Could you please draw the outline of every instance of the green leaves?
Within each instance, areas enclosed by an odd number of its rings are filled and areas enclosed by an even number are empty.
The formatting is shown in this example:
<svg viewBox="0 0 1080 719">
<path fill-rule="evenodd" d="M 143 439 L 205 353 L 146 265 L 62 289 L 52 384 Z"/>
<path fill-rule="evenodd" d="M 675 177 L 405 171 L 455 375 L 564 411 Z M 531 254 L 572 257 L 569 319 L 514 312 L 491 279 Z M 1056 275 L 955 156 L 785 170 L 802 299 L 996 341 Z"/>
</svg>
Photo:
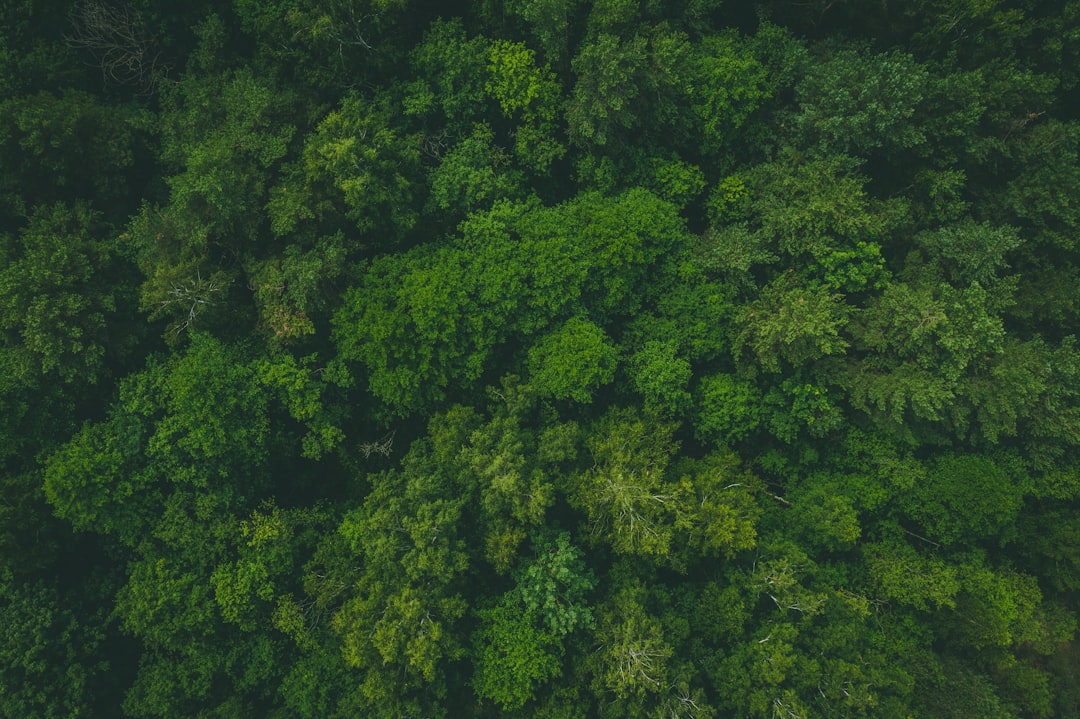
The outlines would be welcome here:
<svg viewBox="0 0 1080 719">
<path fill-rule="evenodd" d="M 640 586 L 624 588 L 614 596 L 609 607 L 601 614 L 597 634 L 600 667 L 598 677 L 604 688 L 613 693 L 616 698 L 640 701 L 664 687 L 668 678 L 668 666 L 674 652 L 672 646 L 665 641 L 663 628 L 659 620 L 648 613 L 643 605 L 645 591 Z"/>
<path fill-rule="evenodd" d="M 484 128 L 496 131 L 493 137 L 499 145 L 513 144 L 515 158 L 522 167 L 539 174 L 547 173 L 553 162 L 566 154 L 554 119 L 561 101 L 559 85 L 548 67 L 537 62 L 534 52 L 522 43 L 467 36 L 459 21 L 436 21 L 429 30 L 423 42 L 412 51 L 411 62 L 419 78 L 408 85 L 405 107 L 407 114 L 424 117 L 435 127 L 428 137 L 427 151 L 438 159 L 443 155 L 446 137 L 456 138 L 470 134 L 474 136 Z M 441 122 L 437 118 L 436 111 L 441 111 Z"/>
<path fill-rule="evenodd" d="M 337 407 L 327 399 L 329 387 L 345 388 L 351 384 L 351 378 L 339 363 L 332 363 L 316 369 L 310 368 L 318 356 L 312 355 L 302 358 L 299 362 L 291 355 L 283 353 L 253 363 L 253 369 L 260 385 L 277 393 L 277 398 L 286 409 L 289 416 L 309 428 L 309 432 L 302 438 L 302 456 L 316 460 L 325 453 L 334 449 L 345 435 L 338 425 L 341 418 Z"/>
<path fill-rule="evenodd" d="M 139 453 L 148 433 L 139 421 L 119 415 L 110 422 L 87 426 L 61 449 L 50 457 L 45 467 L 44 494 L 59 516 L 77 529 L 119 534 L 131 543 L 145 527 L 151 507 L 155 504 L 153 494 L 147 491 L 153 480 L 145 471 L 140 471 Z"/>
<path fill-rule="evenodd" d="M 340 638 L 344 660 L 361 674 L 362 706 L 371 707 L 410 701 L 433 701 L 432 692 L 445 691 L 443 667 L 465 653 L 458 624 L 466 612 L 464 574 L 471 563 L 465 539 L 469 526 L 469 509 L 475 502 L 475 489 L 455 472 L 453 456 L 461 450 L 461 426 L 453 423 L 461 417 L 447 417 L 439 424 L 432 422 L 432 439 L 415 442 L 399 471 L 385 472 L 370 478 L 372 488 L 361 507 L 345 515 L 336 534 L 324 539 L 332 565 L 350 567 L 346 583 L 338 587 L 331 625 Z M 309 572 L 308 586 L 315 589 L 324 583 Z"/>
<path fill-rule="evenodd" d="M 250 358 L 243 350 L 222 344 L 204 335 L 196 335 L 186 354 L 152 364 L 145 370 L 126 379 L 107 420 L 87 426 L 45 462 L 45 492 L 58 514 L 76 527 L 118 535 L 124 543 L 134 544 L 164 497 L 184 487 L 217 492 L 229 502 L 245 502 L 265 491 L 271 471 L 271 438 L 282 444 L 288 436 L 271 401 L 275 395 L 291 419 L 311 427 L 313 439 L 292 438 L 292 446 L 314 457 L 332 448 L 342 438 L 335 419 L 322 402 L 323 380 L 287 355 L 271 360 Z"/>
<path fill-rule="evenodd" d="M 488 68 L 488 80 L 484 89 L 494 97 L 507 117 L 520 116 L 520 124 L 516 131 L 516 153 L 526 165 L 540 172 L 546 171 L 554 160 L 562 156 L 566 150 L 555 138 L 554 120 L 560 99 L 559 88 L 549 68 L 537 66 L 533 52 L 522 43 L 496 41 L 491 44 Z"/>
<path fill-rule="evenodd" d="M 411 135 L 402 136 L 391 126 L 390 119 L 379 106 L 354 95 L 344 98 L 340 108 L 327 115 L 305 143 L 303 162 L 304 173 L 308 182 L 314 185 L 329 184 L 334 188 L 337 202 L 341 203 L 345 215 L 363 234 L 385 232 L 400 238 L 411 229 L 417 218 L 412 206 L 415 178 L 419 168 L 419 138 Z"/>
<path fill-rule="evenodd" d="M 880 586 L 883 596 L 921 610 L 943 607 L 954 607 L 956 596 L 961 587 L 959 568 L 938 557 L 925 557 L 904 541 L 886 545 L 867 545 L 863 549 L 866 556 L 868 569 L 874 581 Z"/>
<path fill-rule="evenodd" d="M 336 340 L 343 358 L 363 362 L 370 372 L 369 387 L 374 394 L 403 415 L 442 397 L 451 379 L 474 377 L 490 350 L 491 340 L 482 315 L 472 312 L 467 292 L 468 275 L 461 263 L 465 258 L 449 249 L 418 251 L 376 261 L 365 274 L 362 292 L 355 290 L 346 294 L 345 304 L 335 317 Z M 472 334 L 458 327 L 471 314 Z"/>
<path fill-rule="evenodd" d="M 1077 3 L 923 0 L 907 4 L 764 0 L 757 9 L 713 0 L 501 0 L 443 5 L 395 0 L 235 0 L 225 12 L 199 0 L 179 14 L 79 0 L 65 31 L 69 0 L 19 0 L 0 18 L 0 260 L 0 546 L 0 715 L 187 717 L 534 717 L 550 719 L 1041 717 L 1075 715 L 1075 594 L 1080 585 L 1080 461 L 1078 125 L 1067 117 L 1077 88 Z M 91 21 L 102 22 L 91 55 L 116 79 L 149 80 L 142 88 L 102 81 L 76 61 Z"/>
<path fill-rule="evenodd" d="M 283 509 L 268 501 L 239 524 L 235 537 L 238 557 L 233 561 L 224 561 L 216 567 L 210 577 L 222 618 L 248 632 L 255 632 L 271 613 L 272 603 L 280 608 L 289 601 L 287 591 L 295 584 L 303 553 L 318 540 L 318 535 L 329 528 L 327 514 L 321 509 Z M 278 611 L 273 611 L 275 622 L 285 626 Z"/>
<path fill-rule="evenodd" d="M 729 31 L 704 38 L 692 56 L 694 64 L 689 85 L 692 106 L 701 124 L 701 148 L 706 153 L 714 153 L 728 146 L 735 133 L 769 96 L 766 70 L 752 52 L 750 42 L 733 32 Z"/>
<path fill-rule="evenodd" d="M 703 442 L 730 442 L 742 439 L 759 426 L 761 418 L 761 395 L 753 385 L 729 374 L 723 373 L 702 378 L 699 388 L 698 415 L 694 425 L 696 434 Z"/>
<path fill-rule="evenodd" d="M 533 546 L 536 557 L 515 573 L 516 587 L 503 595 L 495 607 L 477 612 L 481 626 L 474 634 L 476 676 L 473 684 L 479 697 L 493 700 L 507 710 L 519 708 L 534 697 L 538 685 L 561 673 L 563 646 L 561 639 L 580 627 L 592 627 L 592 613 L 583 598 L 595 585 L 595 576 L 583 566 L 580 550 L 572 546 L 567 532 L 544 532 L 535 538 Z"/>
<path fill-rule="evenodd" d="M 494 132 L 488 124 L 477 124 L 470 135 L 462 140 L 449 151 L 430 175 L 431 190 L 428 201 L 429 206 L 444 212 L 469 213 L 490 209 L 491 205 L 498 200 L 514 198 L 520 194 L 521 174 L 508 167 L 509 157 L 495 142 Z"/>
<path fill-rule="evenodd" d="M 326 287 L 343 273 L 346 251 L 342 235 L 338 233 L 321 241 L 317 247 L 305 252 L 295 245 L 287 247 L 282 256 L 251 264 L 248 270 L 255 301 L 260 311 L 261 325 L 274 345 L 281 346 L 291 344 L 317 332 L 313 318 L 324 319 L 318 315 L 326 311 Z"/>
<path fill-rule="evenodd" d="M 604 146 L 613 133 L 633 127 L 637 119 L 631 104 L 642 89 L 638 75 L 644 71 L 647 55 L 647 41 L 638 35 L 626 41 L 607 33 L 598 36 L 584 46 L 572 63 L 572 69 L 578 79 L 574 86 L 573 97 L 567 110 L 567 119 L 570 135 L 577 144 Z"/>
<path fill-rule="evenodd" d="M 39 206 L 17 238 L 0 235 L 0 332 L 6 346 L 19 348 L 32 356 L 44 375 L 57 375 L 66 383 L 80 377 L 95 382 L 101 371 L 107 348 L 115 342 L 122 342 L 110 325 L 117 317 L 132 312 L 130 290 L 117 282 L 116 274 L 122 265 L 114 244 L 100 237 L 105 231 L 99 216 L 85 204 Z"/>
<path fill-rule="evenodd" d="M 844 48 L 824 61 L 811 64 L 804 79 L 796 87 L 796 98 L 800 111 L 792 121 L 804 135 L 806 144 L 827 152 L 854 152 L 862 154 L 882 148 L 893 150 L 909 149 L 926 141 L 915 115 L 928 90 L 929 72 L 910 55 L 896 51 L 875 55 Z"/>
<path fill-rule="evenodd" d="M 617 351 L 600 328 L 585 318 L 576 317 L 570 319 L 558 329 L 546 335 L 529 350 L 528 364 L 531 382 L 542 396 L 550 396 L 556 399 L 572 399 L 577 402 L 587 403 L 591 401 L 595 389 L 613 380 L 617 359 Z"/>
<path fill-rule="evenodd" d="M 670 551 L 674 533 L 674 511 L 678 498 L 672 488 L 664 481 L 664 470 L 674 449 L 671 426 L 649 418 L 649 422 L 631 411 L 610 411 L 601 424 L 590 433 L 589 447 L 596 464 L 580 478 L 576 494 L 571 500 L 588 512 L 592 534 L 599 540 L 609 542 L 617 553 L 664 557 Z"/>
<path fill-rule="evenodd" d="M 953 285 L 962 286 L 974 284 L 989 287 L 1002 279 L 999 274 L 1000 270 L 1008 267 L 1006 256 L 1021 245 L 1022 241 L 1016 229 L 1008 226 L 993 226 L 988 223 L 975 224 L 972 220 L 961 224 L 944 226 L 937 230 L 922 233 L 916 237 L 916 242 L 929 254 L 939 260 L 937 264 Z"/>
<path fill-rule="evenodd" d="M 612 199 L 589 194 L 555 208 L 500 204 L 487 213 L 475 215 L 462 225 L 463 237 L 452 245 L 428 246 L 375 262 L 365 276 L 362 289 L 347 293 L 345 305 L 335 318 L 336 339 L 343 356 L 367 365 L 371 391 L 401 415 L 442 400 L 448 386 L 470 387 L 483 374 L 495 349 L 512 338 L 540 331 L 585 309 L 598 321 L 631 311 L 647 266 L 662 253 L 687 241 L 673 207 L 639 189 Z M 605 383 L 614 370 L 614 352 L 599 333 L 598 325 L 570 319 L 562 333 L 549 335 L 547 350 L 537 349 L 529 363 L 541 374 L 544 392 L 580 400 L 591 385 Z M 574 359 L 583 363 L 567 386 L 559 386 L 562 344 L 587 353 Z M 554 227 L 574 227 L 571 236 L 551 232 Z"/>
<path fill-rule="evenodd" d="M 1016 460 L 1005 455 L 994 457 L 982 455 L 942 455 L 934 464 L 925 481 L 916 485 L 910 499 L 905 502 L 905 509 L 925 527 L 930 536 L 945 544 L 952 544 L 962 538 L 969 542 L 993 536 L 1012 525 L 1023 503 L 1024 488 L 1016 474 L 1020 469 Z"/>
<path fill-rule="evenodd" d="M 795 369 L 819 358 L 840 353 L 847 348 L 848 342 L 840 332 L 847 324 L 850 309 L 843 301 L 843 297 L 829 292 L 827 288 L 803 286 L 789 276 L 783 276 L 763 290 L 755 301 L 742 312 L 740 332 L 736 335 L 734 350 L 738 356 L 749 350 L 759 365 L 768 372 L 780 372 L 782 361 Z"/>
<path fill-rule="evenodd" d="M 501 603 L 492 609 L 478 612 L 482 627 L 473 635 L 478 651 L 474 687 L 478 696 L 496 702 L 505 710 L 519 709 L 534 696 L 536 686 L 559 674 L 560 668 L 559 656 L 551 652 L 561 650 L 554 636 L 537 628 L 528 618 L 519 616 L 521 606 L 511 603 Z"/>
<path fill-rule="evenodd" d="M 268 170 L 284 157 L 296 127 L 283 121 L 288 98 L 249 71 L 241 70 L 216 77 L 190 74 L 166 94 L 163 122 L 163 157 L 178 173 L 168 179 L 174 212 L 188 214 L 204 225 L 221 240 L 233 243 L 254 239 L 262 228 L 260 213 L 265 203 L 268 186 Z"/>
<path fill-rule="evenodd" d="M 488 94 L 487 86 L 489 82 L 488 67 L 492 61 L 490 43 L 483 37 L 467 37 L 460 20 L 434 22 L 425 35 L 424 40 L 413 49 L 410 55 L 410 63 L 420 79 L 407 86 L 408 96 L 405 102 L 406 113 L 419 115 L 428 112 L 438 100 L 448 131 L 457 134 L 463 131 L 484 112 Z"/>
<path fill-rule="evenodd" d="M 817 159 L 803 159 L 793 154 L 779 161 L 759 165 L 746 174 L 724 180 L 731 184 L 721 205 L 725 213 L 735 219 L 743 219 L 740 212 L 745 212 L 759 233 L 786 253 L 797 258 L 806 253 L 818 259 L 845 245 L 878 238 L 889 225 L 886 207 L 870 198 L 865 190 L 866 178 L 857 173 L 858 161 L 844 155 L 836 154 Z"/>
<path fill-rule="evenodd" d="M 630 366 L 635 389 L 645 400 L 647 404 L 661 408 L 675 417 L 687 411 L 692 398 L 686 388 L 692 375 L 690 363 L 676 354 L 677 345 L 671 341 L 664 342 L 649 340 L 645 346 L 631 357 Z"/>
<path fill-rule="evenodd" d="M 5 95 L 0 107 L 0 205 L 12 214 L 0 221 L 0 231 L 9 231 L 16 214 L 29 213 L 35 205 L 94 200 L 95 206 L 130 211 L 133 198 L 127 196 L 133 191 L 131 174 L 149 119 L 148 114 L 120 105 L 110 105 L 86 92 L 71 90 L 56 93 L 43 90 L 26 96 Z"/>
<path fill-rule="evenodd" d="M 498 40 L 491 45 L 487 69 L 489 79 L 484 89 L 496 97 L 503 112 L 509 116 L 517 112 L 551 112 L 551 101 L 542 101 L 541 96 L 543 82 L 551 83 L 554 78 L 546 77 L 536 65 L 536 56 L 521 42 L 510 42 Z"/>
<path fill-rule="evenodd" d="M 684 569 L 691 557 L 728 555 L 754 547 L 756 539 L 755 522 L 759 512 L 751 494 L 758 484 L 752 477 L 739 472 L 736 460 L 717 452 L 698 462 L 686 461 L 669 471 L 668 466 L 678 447 L 672 436 L 674 426 L 654 416 L 640 415 L 631 410 L 611 410 L 589 431 L 587 443 L 595 465 L 571 480 L 569 501 L 588 514 L 588 527 L 595 540 L 609 544 L 617 554 L 633 555 Z"/>
<path fill-rule="evenodd" d="M 703 37 L 693 44 L 688 36 L 664 25 L 616 34 L 612 25 L 621 24 L 615 18 L 627 11 L 632 15 L 637 8 L 608 7 L 613 18 L 598 22 L 603 12 L 598 5 L 593 11 L 593 20 L 598 29 L 582 46 L 570 64 L 576 79 L 566 113 L 570 138 L 579 146 L 590 148 L 619 148 L 633 144 L 630 132 L 639 131 L 665 145 L 713 156 L 725 150 L 751 114 L 768 96 L 765 69 L 757 59 L 750 42 L 731 30 Z"/>
<path fill-rule="evenodd" d="M 101 657 L 100 649 L 104 634 L 100 618 L 88 613 L 79 600 L 72 602 L 54 587 L 41 582 L 23 583 L 17 581 L 6 571 L 0 571 L 0 718 L 9 719 L 26 716 L 53 718 L 92 715 L 95 705 L 95 695 L 105 681 L 110 666 Z"/>
<path fill-rule="evenodd" d="M 523 604 L 527 615 L 555 637 L 564 637 L 580 627 L 591 627 L 593 623 L 592 611 L 585 602 L 585 596 L 596 586 L 596 576 L 585 565 L 582 552 L 572 544 L 569 532 L 540 532 L 534 538 L 533 545 L 534 559 L 516 573 L 516 593 Z"/>
<path fill-rule="evenodd" d="M 963 288 L 921 277 L 914 282 L 893 282 L 858 315 L 852 324 L 856 347 L 870 351 L 871 355 L 848 379 L 853 405 L 865 411 L 873 409 L 886 414 L 892 422 L 899 424 L 908 410 L 921 419 L 939 422 L 946 418 L 948 409 L 958 407 L 953 400 L 964 392 L 963 378 L 983 375 L 1002 352 L 1005 333 L 1000 307 L 1008 303 L 1012 284 L 1003 280 L 988 290 L 974 282 Z M 953 422 L 964 423 L 963 415 L 953 409 Z M 989 423 L 986 434 L 993 436 L 997 430 Z M 978 393 L 979 381 L 969 384 Z"/>
</svg>

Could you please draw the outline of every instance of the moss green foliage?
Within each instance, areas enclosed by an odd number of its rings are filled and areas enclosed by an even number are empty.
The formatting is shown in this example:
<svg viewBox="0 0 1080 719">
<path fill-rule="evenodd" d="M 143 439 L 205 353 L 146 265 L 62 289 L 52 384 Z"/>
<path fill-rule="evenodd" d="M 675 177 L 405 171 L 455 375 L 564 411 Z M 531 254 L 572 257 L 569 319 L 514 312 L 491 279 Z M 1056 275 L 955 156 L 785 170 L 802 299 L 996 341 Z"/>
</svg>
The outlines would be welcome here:
<svg viewBox="0 0 1080 719">
<path fill-rule="evenodd" d="M 107 717 L 750 719 L 1047 719 L 1080 714 L 1077 615 L 1080 610 L 1080 6 L 1075 0 L 915 0 L 899 3 L 684 0 L 247 0 L 168 7 L 143 0 L 27 0 L 0 4 L 0 718 Z"/>
<path fill-rule="evenodd" d="M 587 319 L 576 317 L 569 320 L 556 330 L 543 336 L 529 351 L 528 360 L 530 380 L 541 394 L 559 399 L 572 399 L 578 402 L 590 402 L 594 389 L 613 380 L 617 359 L 617 351 L 606 337 L 601 329 Z"/>
</svg>

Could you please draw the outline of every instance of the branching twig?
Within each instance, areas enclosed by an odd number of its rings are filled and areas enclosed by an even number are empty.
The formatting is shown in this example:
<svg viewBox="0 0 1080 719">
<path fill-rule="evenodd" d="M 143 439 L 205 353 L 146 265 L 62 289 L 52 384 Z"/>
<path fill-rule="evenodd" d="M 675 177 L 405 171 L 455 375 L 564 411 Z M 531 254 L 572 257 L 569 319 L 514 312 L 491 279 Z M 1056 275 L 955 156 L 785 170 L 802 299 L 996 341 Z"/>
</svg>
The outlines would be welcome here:
<svg viewBox="0 0 1080 719">
<path fill-rule="evenodd" d="M 173 334 L 177 335 L 189 327 L 206 307 L 213 305 L 212 295 L 222 290 L 224 284 L 215 279 L 203 280 L 198 270 L 195 278 L 190 279 L 188 283 L 175 285 L 166 293 L 167 298 L 159 303 L 162 310 L 176 304 L 187 307 L 187 315 L 173 327 Z"/>
<path fill-rule="evenodd" d="M 153 42 L 147 33 L 140 17 L 127 6 L 109 4 L 101 0 L 85 0 L 76 5 L 70 15 L 73 31 L 64 38 L 71 47 L 87 49 L 96 56 L 104 77 L 120 84 L 139 84 L 145 92 L 151 90 L 156 80 L 158 54 L 153 51 Z"/>
<path fill-rule="evenodd" d="M 385 457 L 389 457 L 392 449 L 395 432 L 392 431 L 380 440 L 360 444 L 360 450 L 366 460 L 373 454 L 377 454 Z"/>
</svg>

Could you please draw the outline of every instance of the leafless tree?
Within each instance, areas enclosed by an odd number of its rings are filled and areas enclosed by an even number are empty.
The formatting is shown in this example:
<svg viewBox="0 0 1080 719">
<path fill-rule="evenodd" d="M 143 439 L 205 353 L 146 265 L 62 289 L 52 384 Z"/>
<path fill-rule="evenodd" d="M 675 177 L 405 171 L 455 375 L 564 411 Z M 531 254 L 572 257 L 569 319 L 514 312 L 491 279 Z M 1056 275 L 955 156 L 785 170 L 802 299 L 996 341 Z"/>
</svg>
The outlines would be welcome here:
<svg viewBox="0 0 1080 719">
<path fill-rule="evenodd" d="M 373 454 L 389 457 L 392 451 L 393 441 L 395 433 L 391 432 L 380 440 L 362 443 L 360 449 L 365 459 L 369 458 Z"/>
<path fill-rule="evenodd" d="M 205 280 L 201 277 L 201 273 L 197 272 L 195 277 L 184 283 L 175 284 L 167 293 L 166 298 L 159 303 L 162 311 L 175 306 L 179 306 L 185 309 L 187 314 L 178 319 L 172 328 L 172 332 L 177 335 L 189 327 L 206 307 L 214 304 L 213 296 L 224 288 L 225 283 L 216 278 Z"/>
<path fill-rule="evenodd" d="M 105 78 L 117 83 L 138 85 L 147 92 L 152 89 L 158 75 L 158 54 L 154 48 L 154 43 L 139 15 L 127 5 L 114 5 L 101 0 L 84 0 L 75 5 L 70 15 L 72 31 L 64 37 L 70 46 L 88 50 L 95 56 Z"/>
</svg>

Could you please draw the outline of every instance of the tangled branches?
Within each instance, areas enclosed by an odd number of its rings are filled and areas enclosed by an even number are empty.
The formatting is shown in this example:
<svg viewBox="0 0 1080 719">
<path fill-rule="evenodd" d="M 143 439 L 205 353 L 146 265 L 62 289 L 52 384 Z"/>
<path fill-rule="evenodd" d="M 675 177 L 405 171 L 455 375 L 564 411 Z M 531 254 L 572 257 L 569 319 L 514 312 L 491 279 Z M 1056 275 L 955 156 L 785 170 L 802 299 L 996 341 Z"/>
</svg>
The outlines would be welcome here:
<svg viewBox="0 0 1080 719">
<path fill-rule="evenodd" d="M 138 14 L 128 6 L 107 4 L 101 0 L 84 0 L 75 6 L 70 15 L 73 31 L 64 37 L 70 46 L 88 50 L 95 55 L 105 78 L 120 84 L 138 85 L 144 91 L 150 92 L 156 82 L 159 56 L 154 50 L 154 44 Z"/>
</svg>

